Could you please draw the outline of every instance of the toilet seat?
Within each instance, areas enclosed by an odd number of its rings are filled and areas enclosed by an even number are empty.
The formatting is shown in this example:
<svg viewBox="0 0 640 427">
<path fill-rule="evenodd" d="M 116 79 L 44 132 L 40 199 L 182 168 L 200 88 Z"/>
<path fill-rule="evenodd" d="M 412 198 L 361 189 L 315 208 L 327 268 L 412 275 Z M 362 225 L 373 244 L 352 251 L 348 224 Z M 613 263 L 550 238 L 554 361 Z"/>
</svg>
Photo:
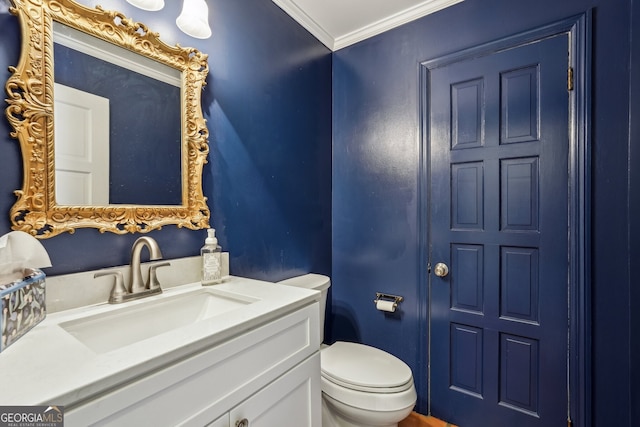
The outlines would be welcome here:
<svg viewBox="0 0 640 427">
<path fill-rule="evenodd" d="M 322 376 L 321 379 L 321 389 L 323 395 L 346 406 L 368 411 L 385 412 L 401 411 L 407 408 L 412 408 L 415 406 L 417 395 L 413 382 L 410 383 L 409 388 L 398 392 L 386 393 L 373 393 L 350 389 L 336 384 Z"/>
<path fill-rule="evenodd" d="M 410 368 L 402 361 L 394 356 L 379 349 L 373 347 L 355 343 L 339 341 L 321 351 L 321 364 L 322 376 L 333 383 L 349 389 L 373 393 L 392 393 L 407 390 L 413 385 L 412 373 Z"/>
<path fill-rule="evenodd" d="M 337 342 L 321 351 L 321 387 L 324 394 L 334 400 L 353 407 L 373 411 L 396 411 L 415 406 L 416 393 L 411 370 L 404 362 L 394 356 L 376 348 L 360 344 L 343 342 Z"/>
<path fill-rule="evenodd" d="M 376 394 L 377 393 L 381 394 L 394 393 L 400 392 L 406 390 L 410 388 L 414 385 L 412 380 L 410 380 L 406 383 L 401 386 L 397 387 L 365 387 L 352 384 L 332 377 L 322 372 L 322 378 L 338 386 L 351 390 L 363 392 Z"/>
</svg>

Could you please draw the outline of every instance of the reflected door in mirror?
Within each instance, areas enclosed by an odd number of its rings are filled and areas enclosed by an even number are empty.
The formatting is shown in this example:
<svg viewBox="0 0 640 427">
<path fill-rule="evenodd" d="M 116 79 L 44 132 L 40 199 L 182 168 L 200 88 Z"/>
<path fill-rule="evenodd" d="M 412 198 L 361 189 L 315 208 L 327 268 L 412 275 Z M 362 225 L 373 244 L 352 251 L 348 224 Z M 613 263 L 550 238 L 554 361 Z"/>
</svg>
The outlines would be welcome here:
<svg viewBox="0 0 640 427">
<path fill-rule="evenodd" d="M 56 112 L 54 123 L 56 132 L 55 167 L 55 191 L 57 204 L 70 206 L 109 205 L 109 100 L 105 98 L 59 84 L 55 84 L 54 90 L 55 96 L 54 108 Z"/>
</svg>

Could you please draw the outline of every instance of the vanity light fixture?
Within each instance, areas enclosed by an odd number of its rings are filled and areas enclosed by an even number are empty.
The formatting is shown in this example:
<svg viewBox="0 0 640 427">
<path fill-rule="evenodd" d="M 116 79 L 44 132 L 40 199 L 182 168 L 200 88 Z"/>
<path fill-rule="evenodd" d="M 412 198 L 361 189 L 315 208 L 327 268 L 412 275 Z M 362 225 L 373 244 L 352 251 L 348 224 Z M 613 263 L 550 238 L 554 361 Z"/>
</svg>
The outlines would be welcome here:
<svg viewBox="0 0 640 427">
<path fill-rule="evenodd" d="M 175 21 L 180 30 L 186 34 L 199 39 L 205 39 L 210 37 L 212 33 L 208 21 L 208 7 L 205 0 L 184 0 L 182 12 Z"/>
<path fill-rule="evenodd" d="M 164 0 L 125 0 L 129 3 L 134 6 L 143 10 L 150 11 L 156 11 L 161 10 L 164 6 Z"/>
<path fill-rule="evenodd" d="M 184 0 L 182 10 L 176 21 L 178 28 L 186 34 L 192 37 L 200 39 L 205 39 L 210 37 L 212 33 L 208 21 L 208 7 L 205 0 Z M 164 0 L 125 0 L 134 6 L 147 11 L 156 11 L 164 8 Z"/>
</svg>

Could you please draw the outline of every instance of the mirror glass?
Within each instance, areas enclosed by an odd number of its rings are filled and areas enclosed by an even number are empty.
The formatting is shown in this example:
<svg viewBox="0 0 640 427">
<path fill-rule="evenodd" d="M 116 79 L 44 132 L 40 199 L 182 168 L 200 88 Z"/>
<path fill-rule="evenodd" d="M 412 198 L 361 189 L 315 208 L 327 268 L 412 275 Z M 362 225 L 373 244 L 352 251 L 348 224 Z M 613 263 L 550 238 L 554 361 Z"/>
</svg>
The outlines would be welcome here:
<svg viewBox="0 0 640 427">
<path fill-rule="evenodd" d="M 23 187 L 15 191 L 17 200 L 10 212 L 13 229 L 27 232 L 38 238 L 47 238 L 85 226 L 115 233 L 145 233 L 169 224 L 192 229 L 200 229 L 209 227 L 210 212 L 202 191 L 202 172 L 209 149 L 208 132 L 201 108 L 201 95 L 208 72 L 207 56 L 196 49 L 167 45 L 143 24 L 129 19 L 120 12 L 86 7 L 72 0 L 40 0 L 36 2 L 14 1 L 11 12 L 19 18 L 22 37 L 21 57 L 4 87 L 8 95 L 6 115 L 13 130 L 10 134 L 20 142 L 24 166 Z"/>
<path fill-rule="evenodd" d="M 181 152 L 180 71 L 54 21 L 54 63 L 55 159 L 56 201 L 62 205 L 99 205 L 116 204 L 179 205 L 181 201 Z"/>
</svg>

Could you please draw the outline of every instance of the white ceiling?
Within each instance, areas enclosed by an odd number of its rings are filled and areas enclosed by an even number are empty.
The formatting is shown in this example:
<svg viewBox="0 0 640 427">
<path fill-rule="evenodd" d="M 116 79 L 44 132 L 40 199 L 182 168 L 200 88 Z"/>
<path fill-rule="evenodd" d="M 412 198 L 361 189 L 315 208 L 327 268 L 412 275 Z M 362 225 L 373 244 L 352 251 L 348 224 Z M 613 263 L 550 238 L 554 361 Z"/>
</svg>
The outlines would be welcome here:
<svg viewBox="0 0 640 427">
<path fill-rule="evenodd" d="M 275 3 L 330 49 L 334 51 L 350 45 L 408 22 L 453 5 L 464 0 L 272 0 Z"/>
</svg>

